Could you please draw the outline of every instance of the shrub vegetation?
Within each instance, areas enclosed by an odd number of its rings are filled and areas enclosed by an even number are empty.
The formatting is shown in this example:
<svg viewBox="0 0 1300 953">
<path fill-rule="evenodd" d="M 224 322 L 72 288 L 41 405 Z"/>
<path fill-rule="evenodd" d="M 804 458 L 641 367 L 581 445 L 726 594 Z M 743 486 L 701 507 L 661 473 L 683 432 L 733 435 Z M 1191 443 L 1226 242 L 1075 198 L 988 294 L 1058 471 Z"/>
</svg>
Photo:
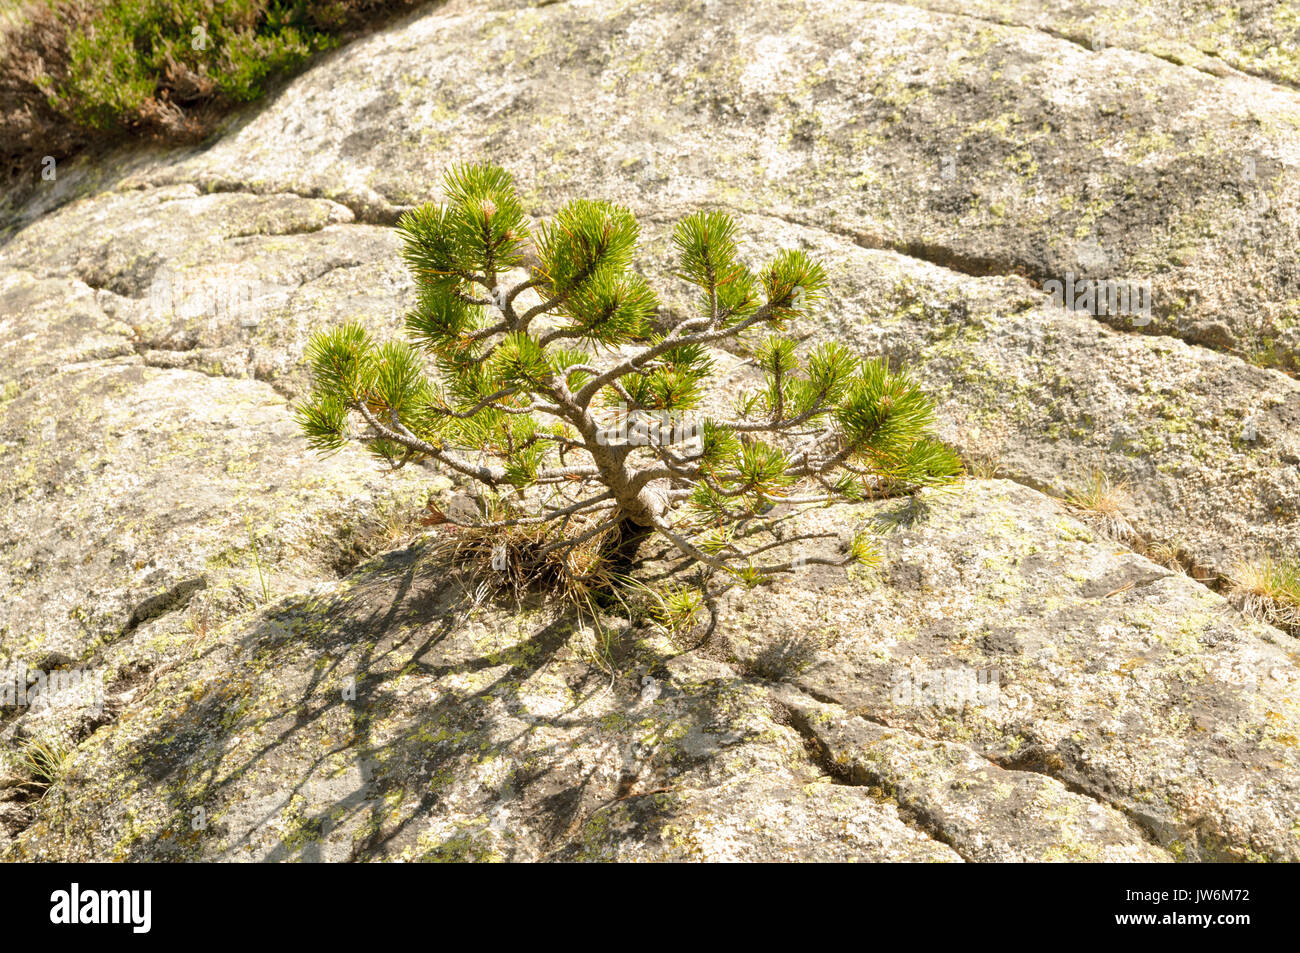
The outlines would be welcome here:
<svg viewBox="0 0 1300 953">
<path fill-rule="evenodd" d="M 526 216 L 509 174 L 494 165 L 453 168 L 445 177 L 446 204 L 415 208 L 399 221 L 405 258 L 418 286 L 418 305 L 405 317 L 405 338 L 381 342 L 355 322 L 317 332 L 308 349 L 316 390 L 299 411 L 300 424 L 317 451 L 335 452 L 355 438 L 392 469 L 428 460 L 480 486 L 481 516 L 451 529 L 476 532 L 490 550 L 517 566 L 588 574 L 656 534 L 711 576 L 750 583 L 812 563 L 840 565 L 873 556 L 865 535 L 830 553 L 812 542 L 835 534 L 773 535 L 773 522 L 795 508 L 902 493 L 952 479 L 960 460 L 931 434 L 934 404 L 907 374 L 830 342 L 804 351 L 784 330 L 792 319 L 811 316 L 829 286 L 823 266 L 800 250 L 784 250 L 755 272 L 741 262 L 735 223 L 725 213 L 700 211 L 680 221 L 674 233 L 678 278 L 694 286 L 694 310 L 664 322 L 650 283 L 632 268 L 639 227 L 628 209 L 607 201 L 575 200 L 535 227 Z M 726 345 L 752 354 L 764 384 L 737 397 L 731 409 L 704 409 L 712 396 L 717 357 Z M 436 512 L 432 522 L 455 522 Z"/>
<path fill-rule="evenodd" d="M 171 140 L 193 140 L 207 133 L 228 106 L 262 97 L 276 78 L 292 74 L 316 53 L 383 22 L 394 13 L 418 5 L 416 0 L 59 0 L 7 2 L 0 19 L 0 142 L 10 181 L 35 178 L 43 155 L 61 158 L 94 141 L 121 134 L 151 135 Z"/>
</svg>

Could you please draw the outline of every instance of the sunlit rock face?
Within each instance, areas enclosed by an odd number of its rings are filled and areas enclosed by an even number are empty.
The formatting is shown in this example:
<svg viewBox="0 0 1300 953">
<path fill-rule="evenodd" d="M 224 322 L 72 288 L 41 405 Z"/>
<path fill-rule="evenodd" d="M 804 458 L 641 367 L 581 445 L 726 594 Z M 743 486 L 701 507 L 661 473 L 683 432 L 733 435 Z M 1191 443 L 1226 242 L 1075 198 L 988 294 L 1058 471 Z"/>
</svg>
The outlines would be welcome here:
<svg viewBox="0 0 1300 953">
<path fill-rule="evenodd" d="M 1230 18 L 1187 2 L 1156 18 L 1148 4 L 734 0 L 530 3 L 453 0 L 331 54 L 199 148 L 135 147 L 73 161 L 34 192 L 5 199 L 0 269 L 0 666 L 94 672 L 101 702 L 0 707 L 0 849 L 8 859 L 449 859 L 1160 860 L 1297 859 L 1299 717 L 1295 636 L 1242 616 L 1218 591 L 1240 560 L 1300 553 L 1300 41 L 1294 4 L 1237 3 Z M 445 506 L 460 489 L 432 468 L 385 474 L 359 449 L 319 459 L 299 436 L 292 406 L 309 385 L 302 354 L 312 329 L 349 319 L 391 337 L 414 298 L 391 225 L 403 208 L 437 198 L 443 168 L 485 158 L 510 168 L 537 217 L 580 195 L 625 203 L 644 225 L 639 263 L 675 314 L 693 305 L 672 277 L 671 224 L 701 206 L 732 211 L 754 264 L 781 247 L 801 247 L 824 261 L 833 289 L 817 317 L 793 331 L 906 363 L 938 399 L 941 432 L 979 472 L 953 491 L 803 514 L 804 524 L 847 537 L 868 522 L 879 530 L 884 562 L 873 575 L 820 568 L 723 601 L 708 644 L 671 640 L 647 620 L 601 617 L 618 650 L 603 654 L 594 626 L 553 607 L 482 599 L 414 521 L 429 496 Z M 35 801 L 16 759 L 35 739 L 67 747 L 64 775 Z M 1121 491 L 1120 514 L 1105 519 L 1061 503 L 1100 472 Z M 641 578 L 661 579 L 653 550 Z"/>
</svg>

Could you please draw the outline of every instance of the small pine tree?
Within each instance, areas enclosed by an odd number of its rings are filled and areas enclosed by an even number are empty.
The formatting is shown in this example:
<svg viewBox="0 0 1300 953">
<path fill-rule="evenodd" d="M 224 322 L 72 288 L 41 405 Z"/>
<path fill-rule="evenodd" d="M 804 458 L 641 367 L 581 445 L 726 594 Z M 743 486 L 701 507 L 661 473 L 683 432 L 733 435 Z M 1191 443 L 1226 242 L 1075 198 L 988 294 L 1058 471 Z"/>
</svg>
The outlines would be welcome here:
<svg viewBox="0 0 1300 953">
<path fill-rule="evenodd" d="M 666 327 L 656 324 L 657 298 L 645 279 L 631 268 L 639 227 L 629 210 L 606 201 L 572 200 L 549 222 L 531 228 L 509 174 L 496 166 L 456 167 L 445 176 L 447 203 L 410 210 L 398 223 L 419 301 L 406 318 L 407 342 L 378 343 L 357 323 L 316 333 L 307 349 L 316 387 L 298 417 L 314 449 L 331 453 L 356 437 L 392 468 L 427 459 L 483 485 L 490 503 L 476 527 L 502 533 L 524 527 L 533 555 L 553 557 L 597 541 L 605 554 L 658 533 L 689 559 L 748 584 L 807 563 L 839 565 L 871 556 L 870 542 L 859 534 L 845 555 L 791 555 L 809 535 L 751 542 L 784 507 L 879 497 L 949 480 L 961 466 L 955 454 L 932 436 L 933 403 L 909 377 L 880 361 L 860 359 L 838 343 L 821 344 L 801 359 L 798 343 L 782 333 L 790 319 L 807 314 L 827 291 L 823 266 L 801 251 L 782 251 L 756 274 L 739 261 L 736 224 L 722 212 L 697 212 L 674 230 L 679 277 L 698 288 L 695 312 Z M 710 349 L 729 342 L 747 348 L 766 385 L 739 398 L 729 417 L 698 412 L 716 366 Z"/>
</svg>

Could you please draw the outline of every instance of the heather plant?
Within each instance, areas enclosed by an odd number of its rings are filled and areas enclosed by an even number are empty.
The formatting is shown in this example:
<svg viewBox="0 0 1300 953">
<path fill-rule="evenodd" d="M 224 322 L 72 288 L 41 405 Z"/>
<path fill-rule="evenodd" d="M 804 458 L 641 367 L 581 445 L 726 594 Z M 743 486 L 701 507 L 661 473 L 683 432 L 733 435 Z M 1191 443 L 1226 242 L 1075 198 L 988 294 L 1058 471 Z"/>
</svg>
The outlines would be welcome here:
<svg viewBox="0 0 1300 953">
<path fill-rule="evenodd" d="M 89 144 L 127 134 L 156 136 L 175 141 L 193 141 L 213 130 L 229 107 L 264 96 L 276 81 L 301 69 L 317 53 L 383 24 L 395 14 L 418 5 L 422 0 L 57 0 L 0 0 L 0 182 L 46 180 L 50 171 L 42 160 L 68 157 Z"/>
<path fill-rule="evenodd" d="M 103 8 L 94 22 L 73 31 L 69 38 L 67 75 L 46 85 L 52 107 L 91 128 L 110 129 L 141 121 L 153 109 L 179 110 L 179 105 L 218 93 L 233 101 L 248 101 L 262 94 L 268 78 L 297 67 L 312 53 L 330 44 L 329 35 L 311 28 L 303 3 L 269 3 L 264 0 L 227 0 L 218 4 L 197 4 L 168 0 L 115 0 Z M 169 96 L 158 98 L 161 88 Z"/>
<path fill-rule="evenodd" d="M 560 575 L 593 574 L 655 535 L 712 578 L 748 584 L 810 564 L 842 565 L 874 556 L 866 533 L 836 548 L 825 534 L 773 533 L 775 523 L 799 508 L 910 492 L 952 479 L 960 462 L 932 433 L 934 403 L 906 373 L 829 342 L 805 350 L 786 330 L 794 319 L 810 317 L 830 290 L 823 266 L 800 250 L 784 250 L 756 271 L 741 262 L 736 223 L 722 212 L 699 211 L 675 228 L 676 279 L 694 286 L 694 306 L 687 314 L 667 316 L 646 278 L 632 268 L 639 225 L 627 208 L 601 200 L 571 200 L 548 223 L 532 224 L 506 171 L 491 165 L 456 167 L 445 176 L 446 202 L 413 209 L 398 222 L 419 302 L 405 318 L 405 338 L 380 342 L 357 322 L 322 330 L 309 343 L 315 390 L 297 413 L 313 448 L 330 453 L 357 439 L 390 468 L 429 461 L 480 486 L 482 503 L 477 520 L 435 515 L 469 551 L 496 558 L 496 569 L 553 570 Z M 736 397 L 732 409 L 713 409 L 718 359 L 727 352 L 746 354 L 762 375 L 762 386 Z"/>
</svg>

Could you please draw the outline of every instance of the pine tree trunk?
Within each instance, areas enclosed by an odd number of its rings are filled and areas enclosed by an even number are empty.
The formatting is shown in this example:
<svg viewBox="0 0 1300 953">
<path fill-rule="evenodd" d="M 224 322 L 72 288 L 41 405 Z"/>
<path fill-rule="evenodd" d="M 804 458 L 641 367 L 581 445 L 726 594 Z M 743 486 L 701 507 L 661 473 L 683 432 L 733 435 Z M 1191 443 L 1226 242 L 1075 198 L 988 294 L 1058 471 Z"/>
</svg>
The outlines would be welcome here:
<svg viewBox="0 0 1300 953">
<path fill-rule="evenodd" d="M 610 535 L 605 554 L 614 568 L 620 571 L 630 569 L 636 558 L 641 543 L 653 534 L 653 528 L 640 525 L 628 518 L 624 518 Z"/>
</svg>

